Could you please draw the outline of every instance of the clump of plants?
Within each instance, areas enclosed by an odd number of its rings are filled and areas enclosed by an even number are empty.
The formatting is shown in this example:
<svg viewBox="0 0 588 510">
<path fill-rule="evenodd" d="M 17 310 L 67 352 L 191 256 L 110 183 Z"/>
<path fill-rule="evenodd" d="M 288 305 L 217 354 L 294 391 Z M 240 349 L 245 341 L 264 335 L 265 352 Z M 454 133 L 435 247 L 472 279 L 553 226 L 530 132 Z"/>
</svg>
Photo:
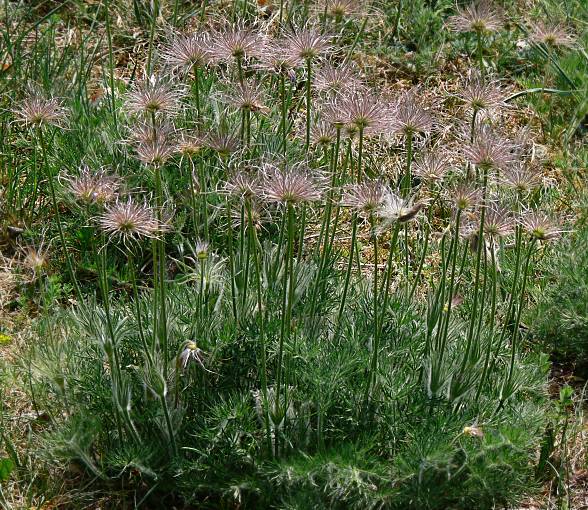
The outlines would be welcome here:
<svg viewBox="0 0 588 510">
<path fill-rule="evenodd" d="M 547 345 L 559 361 L 574 366 L 579 374 L 586 374 L 588 369 L 587 361 L 588 345 L 588 270 L 588 230 L 585 225 L 577 228 L 573 235 L 552 260 L 547 277 L 548 283 L 539 298 L 538 304 L 531 312 L 528 321 L 535 336 Z"/>
<path fill-rule="evenodd" d="M 208 20 L 205 1 L 195 20 L 199 30 L 159 36 L 161 18 L 151 15 L 144 74 L 116 87 L 110 47 L 104 100 L 90 104 L 83 90 L 69 100 L 59 100 L 39 89 L 27 94 L 16 109 L 10 135 L 22 145 L 27 184 L 39 199 L 21 202 L 27 221 L 48 222 L 55 241 L 32 271 L 39 302 L 47 308 L 47 258 L 52 257 L 71 287 L 73 305 L 46 312 L 20 366 L 35 412 L 51 423 L 38 436 L 38 455 L 77 467 L 99 490 L 115 483 L 138 503 L 166 499 L 206 507 L 237 505 L 252 508 L 490 508 L 515 502 L 533 484 L 533 459 L 540 442 L 545 402 L 546 358 L 527 349 L 521 323 L 537 258 L 560 236 L 563 227 L 543 208 L 530 131 L 513 135 L 508 126 L 518 117 L 506 88 L 491 75 L 483 54 L 486 37 L 502 28 L 502 14 L 484 1 L 461 11 L 448 25 L 476 36 L 476 67 L 459 80 L 454 93 L 425 102 L 420 86 L 392 93 L 351 63 L 371 12 L 327 0 L 319 6 L 283 1 L 268 20 L 256 16 L 246 2 L 236 2 L 221 23 Z M 501 267 L 507 258 L 512 272 L 505 278 Z"/>
</svg>

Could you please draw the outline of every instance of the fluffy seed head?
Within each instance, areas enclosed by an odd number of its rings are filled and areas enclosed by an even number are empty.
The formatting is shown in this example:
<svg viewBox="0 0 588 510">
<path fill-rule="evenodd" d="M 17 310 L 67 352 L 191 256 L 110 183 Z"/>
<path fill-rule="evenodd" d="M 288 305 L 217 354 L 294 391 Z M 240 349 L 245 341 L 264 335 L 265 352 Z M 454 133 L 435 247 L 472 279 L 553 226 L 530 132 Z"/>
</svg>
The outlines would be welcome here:
<svg viewBox="0 0 588 510">
<path fill-rule="evenodd" d="M 25 123 L 30 125 L 39 126 L 47 125 L 60 126 L 65 119 L 65 110 L 57 99 L 53 98 L 48 98 L 42 97 L 38 92 L 31 92 L 22 102 L 19 108 L 15 112 L 19 119 Z"/>
<path fill-rule="evenodd" d="M 336 135 L 336 131 L 332 124 L 323 121 L 319 121 L 311 125 L 310 136 L 310 141 L 313 146 L 327 146 L 331 144 L 335 139 Z"/>
<path fill-rule="evenodd" d="M 499 179 L 503 185 L 514 190 L 520 195 L 524 195 L 540 186 L 541 182 L 541 176 L 531 168 L 523 163 L 518 163 L 520 164 L 511 165 L 502 172 Z"/>
<path fill-rule="evenodd" d="M 294 204 L 318 201 L 321 197 L 321 191 L 315 180 L 311 178 L 305 170 L 298 168 L 284 170 L 268 165 L 264 170 L 262 189 L 262 196 L 266 201 L 284 204 Z"/>
<path fill-rule="evenodd" d="M 208 148 L 218 153 L 222 157 L 227 157 L 238 150 L 240 145 L 240 140 L 236 135 L 229 133 L 218 131 L 210 132 L 204 139 L 204 145 Z"/>
<path fill-rule="evenodd" d="M 272 41 L 265 46 L 264 51 L 259 55 L 260 60 L 257 66 L 259 69 L 276 73 L 287 73 L 296 67 L 300 65 L 301 61 L 292 55 L 290 51 L 285 47 L 283 41 Z"/>
<path fill-rule="evenodd" d="M 23 262 L 25 266 L 32 271 L 35 277 L 38 277 L 44 270 L 47 267 L 49 259 L 48 255 L 48 251 L 43 248 L 43 244 L 39 248 L 35 248 L 31 246 L 22 249 L 22 253 L 24 254 L 24 258 Z"/>
<path fill-rule="evenodd" d="M 507 236 L 513 233 L 515 225 L 515 220 L 511 212 L 506 208 L 500 205 L 491 204 L 486 210 L 484 226 L 484 233 L 488 236 L 495 239 Z"/>
<path fill-rule="evenodd" d="M 252 200 L 258 193 L 260 184 L 257 176 L 243 171 L 239 171 L 232 175 L 230 179 L 225 184 L 224 189 L 226 193 L 241 200 Z"/>
<path fill-rule="evenodd" d="M 208 34 L 189 35 L 183 34 L 176 35 L 164 49 L 163 54 L 163 59 L 166 65 L 174 71 L 178 71 L 184 74 L 192 72 L 195 67 L 204 67 L 210 60 L 210 56 L 208 50 L 209 47 Z"/>
<path fill-rule="evenodd" d="M 459 10 L 457 15 L 450 17 L 448 24 L 451 29 L 460 32 L 470 32 L 485 33 L 497 31 L 503 26 L 502 17 L 498 9 L 488 0 L 479 0 Z"/>
<path fill-rule="evenodd" d="M 369 181 L 362 183 L 351 185 L 344 190 L 341 200 L 341 205 L 355 210 L 364 216 L 368 217 L 376 213 L 383 204 L 388 191 L 386 187 L 379 181 Z"/>
<path fill-rule="evenodd" d="M 117 196 L 118 190 L 120 186 L 120 180 L 113 176 L 109 175 L 102 169 L 98 171 L 92 171 L 86 166 L 81 168 L 78 176 L 67 178 L 70 193 L 80 202 L 86 204 L 96 204 L 101 205 L 113 201 Z"/>
<path fill-rule="evenodd" d="M 152 209 L 146 205 L 140 205 L 128 199 L 126 202 L 118 201 L 106 207 L 106 209 L 99 219 L 100 226 L 111 238 L 120 240 L 125 244 L 143 238 L 155 238 L 159 234 L 165 230 L 164 226 L 158 222 Z"/>
<path fill-rule="evenodd" d="M 426 133 L 432 131 L 434 122 L 431 114 L 420 105 L 417 100 L 418 90 L 412 89 L 403 93 L 393 109 L 394 113 L 391 128 L 392 132 L 402 134 L 406 136 L 417 133 Z"/>
<path fill-rule="evenodd" d="M 354 92 L 336 99 L 331 107 L 331 111 L 338 109 L 345 120 L 345 125 L 348 125 L 357 130 L 361 130 L 366 135 L 372 135 L 382 133 L 385 129 L 390 119 L 390 112 L 380 99 L 370 92 Z"/>
<path fill-rule="evenodd" d="M 285 37 L 284 44 L 292 58 L 304 61 L 312 60 L 330 51 L 329 38 L 314 28 L 307 27 L 294 34 L 291 34 Z"/>
<path fill-rule="evenodd" d="M 137 157 L 141 162 L 147 165 L 160 166 L 164 164 L 176 151 L 177 147 L 171 140 L 157 135 L 154 139 L 145 141 L 139 144 L 136 149 Z"/>
<path fill-rule="evenodd" d="M 465 184 L 461 184 L 454 188 L 448 191 L 448 198 L 453 202 L 455 209 L 463 211 L 474 207 L 480 200 L 481 196 L 480 191 Z"/>
<path fill-rule="evenodd" d="M 536 44 L 543 44 L 552 47 L 573 47 L 576 41 L 564 26 L 556 24 L 546 24 L 542 22 L 538 22 L 532 26 L 529 36 L 530 41 Z"/>
<path fill-rule="evenodd" d="M 176 151 L 183 156 L 192 157 L 196 155 L 202 149 L 204 145 L 204 141 L 202 136 L 195 134 L 182 133 L 180 138 L 176 145 Z"/>
<path fill-rule="evenodd" d="M 245 58 L 258 57 L 263 53 L 266 41 L 262 35 L 240 24 L 233 26 L 229 26 L 215 32 L 208 38 L 208 52 L 211 58 L 216 62 L 225 62 L 235 60 L 241 60 Z"/>
<path fill-rule="evenodd" d="M 440 148 L 435 150 L 429 150 L 422 153 L 417 157 L 413 163 L 412 170 L 414 174 L 422 180 L 435 182 L 441 180 L 445 175 L 451 166 L 450 160 L 445 154 L 441 153 Z"/>
<path fill-rule="evenodd" d="M 135 82 L 126 96 L 125 107 L 130 114 L 134 115 L 147 117 L 150 121 L 152 116 L 158 116 L 165 115 L 172 116 L 178 113 L 183 92 L 179 87 L 173 86 L 160 77 L 156 77 L 152 75 L 149 79 Z"/>
<path fill-rule="evenodd" d="M 388 192 L 385 197 L 382 205 L 378 212 L 378 216 L 385 221 L 382 227 L 384 228 L 396 222 L 405 223 L 414 219 L 415 219 L 420 210 L 425 206 L 425 202 L 418 202 L 414 203 L 411 199 L 406 200 L 391 192 Z"/>
<path fill-rule="evenodd" d="M 341 65 L 336 67 L 329 63 L 320 67 L 314 75 L 313 85 L 318 92 L 323 92 L 329 94 L 333 94 L 348 93 L 361 87 L 361 81 L 357 75 L 356 71 L 351 67 L 347 65 Z"/>
<path fill-rule="evenodd" d="M 499 87 L 497 82 L 487 79 L 483 79 L 479 71 L 475 70 L 470 72 L 466 81 L 457 96 L 462 101 L 471 109 L 475 111 L 486 110 L 493 110 L 508 106 L 504 101 L 505 97 L 504 91 Z"/>
<path fill-rule="evenodd" d="M 323 0 L 317 4 L 315 10 L 317 15 L 321 16 L 325 15 L 332 18 L 336 21 L 340 21 L 346 18 L 355 18 L 360 16 L 363 12 L 362 3 L 355 0 Z"/>
<path fill-rule="evenodd" d="M 270 110 L 265 105 L 265 93 L 261 86 L 255 82 L 245 82 L 237 84 L 227 93 L 222 96 L 225 102 L 234 107 L 239 109 L 262 113 L 266 113 Z"/>
<path fill-rule="evenodd" d="M 516 161 L 515 149 L 512 143 L 494 131 L 488 125 L 480 124 L 475 132 L 474 141 L 468 144 L 464 149 L 466 160 L 480 168 L 492 169 L 503 169 Z"/>
<path fill-rule="evenodd" d="M 520 220 L 521 225 L 526 232 L 536 240 L 547 241 L 559 238 L 564 231 L 547 215 L 540 211 L 528 211 L 523 214 Z"/>
</svg>

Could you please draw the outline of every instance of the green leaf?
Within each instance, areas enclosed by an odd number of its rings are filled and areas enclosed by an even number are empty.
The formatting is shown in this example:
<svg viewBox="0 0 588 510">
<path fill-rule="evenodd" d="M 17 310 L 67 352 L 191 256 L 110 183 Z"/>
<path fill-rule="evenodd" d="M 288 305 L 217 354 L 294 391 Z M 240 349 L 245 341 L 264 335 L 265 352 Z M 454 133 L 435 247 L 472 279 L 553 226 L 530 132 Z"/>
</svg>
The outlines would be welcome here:
<svg viewBox="0 0 588 510">
<path fill-rule="evenodd" d="M 5 459 L 0 459 L 0 481 L 4 481 L 8 479 L 14 469 L 14 464 L 12 460 L 8 458 L 3 458 Z"/>
</svg>

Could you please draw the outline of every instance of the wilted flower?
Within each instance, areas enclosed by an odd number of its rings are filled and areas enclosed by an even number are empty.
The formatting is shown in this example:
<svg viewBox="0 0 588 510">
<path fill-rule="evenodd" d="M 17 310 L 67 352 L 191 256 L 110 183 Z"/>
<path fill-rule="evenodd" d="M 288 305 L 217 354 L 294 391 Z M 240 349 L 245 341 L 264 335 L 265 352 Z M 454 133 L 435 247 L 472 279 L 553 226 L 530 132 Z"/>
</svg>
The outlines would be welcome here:
<svg viewBox="0 0 588 510">
<path fill-rule="evenodd" d="M 181 365 L 182 369 L 186 369 L 188 365 L 191 361 L 198 363 L 202 369 L 209 373 L 213 373 L 204 366 L 204 357 L 206 353 L 201 349 L 197 345 L 195 341 L 189 341 L 185 343 L 184 348 L 179 356 L 179 361 Z"/>
<path fill-rule="evenodd" d="M 69 190 L 76 199 L 85 204 L 93 204 L 91 203 L 103 204 L 114 200 L 117 196 L 118 189 L 120 185 L 120 180 L 113 176 L 109 175 L 102 169 L 98 171 L 92 171 L 85 165 L 80 171 L 78 176 L 67 178 Z"/>
<path fill-rule="evenodd" d="M 379 181 L 370 181 L 348 186 L 344 191 L 341 198 L 341 205 L 351 208 L 368 217 L 376 213 L 382 205 L 388 192 L 387 188 Z"/>
<path fill-rule="evenodd" d="M 145 116 L 149 118 L 153 116 L 168 115 L 172 116 L 179 112 L 180 100 L 183 94 L 183 90 L 177 86 L 173 86 L 162 78 L 152 75 L 148 80 L 141 80 L 134 83 L 131 90 L 127 93 L 125 107 L 132 114 L 140 116 Z"/>
<path fill-rule="evenodd" d="M 212 59 L 218 62 L 224 62 L 232 60 L 240 60 L 250 57 L 258 57 L 263 53 L 265 45 L 265 38 L 261 35 L 242 25 L 235 25 L 212 33 L 208 39 L 209 46 L 208 51 Z"/>
<path fill-rule="evenodd" d="M 476 437 L 480 438 L 484 437 L 484 435 L 483 431 L 480 427 L 476 426 L 467 426 L 463 428 L 463 434 L 472 437 Z"/>
<path fill-rule="evenodd" d="M 400 133 L 407 136 L 417 133 L 427 133 L 433 129 L 433 118 L 430 113 L 417 103 L 417 98 L 418 90 L 412 89 L 402 94 L 393 109 L 394 113 L 392 120 L 391 132 Z"/>
<path fill-rule="evenodd" d="M 412 171 L 416 176 L 425 181 L 431 181 L 435 182 L 441 180 L 450 168 L 451 164 L 449 158 L 444 154 L 442 154 L 440 149 L 429 150 L 422 153 L 416 157 L 412 165 Z"/>
<path fill-rule="evenodd" d="M 29 246 L 21 250 L 24 255 L 24 265 L 32 271 L 35 277 L 37 277 L 41 274 L 48 264 L 48 251 L 44 249 L 43 244 L 36 248 Z"/>
<path fill-rule="evenodd" d="M 571 47 L 574 45 L 575 41 L 571 34 L 566 29 L 564 26 L 555 24 L 546 24 L 542 22 L 538 22 L 532 26 L 529 36 L 530 41 L 537 44 L 543 44 L 547 46 L 555 47 L 559 46 L 566 47 Z"/>
<path fill-rule="evenodd" d="M 292 58 L 304 61 L 312 60 L 329 51 L 330 51 L 329 41 L 329 37 L 323 34 L 319 31 L 313 28 L 304 28 L 296 33 L 286 36 L 284 40 L 284 46 L 290 54 Z"/>
<path fill-rule="evenodd" d="M 558 227 L 554 220 L 544 213 L 539 211 L 527 211 L 521 217 L 520 222 L 524 230 L 531 235 L 534 239 L 542 241 L 547 241 L 555 239 L 561 236 L 564 231 Z"/>
<path fill-rule="evenodd" d="M 470 32 L 485 33 L 499 30 L 503 26 L 502 17 L 496 7 L 488 0 L 479 0 L 466 7 L 459 9 L 458 14 L 449 18 L 449 27 L 458 32 Z"/>
<path fill-rule="evenodd" d="M 156 218 L 152 209 L 146 205 L 139 205 L 129 199 L 125 202 L 119 201 L 107 206 L 105 212 L 99 217 L 99 222 L 102 229 L 113 238 L 117 238 L 125 244 L 131 241 L 143 238 L 156 238 L 165 228 Z"/>
<path fill-rule="evenodd" d="M 19 118 L 27 124 L 38 126 L 47 125 L 60 126 L 65 118 L 65 110 L 57 99 L 53 98 L 48 98 L 42 97 L 38 92 L 32 92 L 24 99 L 19 108 L 15 112 Z"/>
<path fill-rule="evenodd" d="M 269 165 L 264 169 L 263 183 L 261 188 L 263 198 L 270 202 L 276 202 L 286 204 L 295 204 L 305 202 L 311 202 L 319 200 L 321 196 L 321 190 L 316 181 L 309 176 L 307 172 L 299 168 L 289 169 L 283 171 L 275 167 Z"/>
<path fill-rule="evenodd" d="M 317 70 L 314 77 L 313 85 L 318 92 L 323 92 L 331 94 L 336 94 L 348 92 L 359 89 L 361 85 L 361 81 L 358 77 L 356 71 L 351 67 L 347 65 L 341 65 L 336 67 L 329 63 L 327 63 Z"/>
<path fill-rule="evenodd" d="M 405 223 L 414 219 L 422 208 L 425 206 L 425 202 L 421 202 L 413 203 L 412 199 L 407 200 L 403 199 L 394 193 L 388 192 L 384 198 L 383 203 L 378 212 L 378 216 L 385 221 L 381 228 L 385 228 L 391 224 L 398 222 L 401 223 Z"/>
<path fill-rule="evenodd" d="M 224 94 L 222 97 L 228 104 L 236 108 L 253 112 L 267 113 L 270 110 L 264 105 L 265 98 L 265 94 L 261 86 L 255 82 L 244 82 L 243 84 L 239 83 L 233 86 L 228 93 Z"/>
</svg>

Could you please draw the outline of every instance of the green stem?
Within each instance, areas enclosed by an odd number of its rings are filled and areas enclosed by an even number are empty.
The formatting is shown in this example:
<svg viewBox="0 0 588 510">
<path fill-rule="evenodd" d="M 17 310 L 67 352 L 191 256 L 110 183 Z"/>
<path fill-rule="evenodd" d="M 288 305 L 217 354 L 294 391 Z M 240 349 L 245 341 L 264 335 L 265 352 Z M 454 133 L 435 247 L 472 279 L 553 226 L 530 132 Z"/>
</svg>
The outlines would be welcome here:
<svg viewBox="0 0 588 510">
<path fill-rule="evenodd" d="M 374 254 L 373 292 L 373 311 L 374 339 L 372 355 L 370 366 L 367 379 L 366 390 L 364 398 L 364 405 L 365 417 L 367 414 L 371 390 L 376 376 L 377 367 L 380 344 L 380 327 L 378 309 L 378 244 L 375 221 L 373 215 L 370 216 L 370 224 L 372 235 Z"/>
<path fill-rule="evenodd" d="M 70 278 L 74 287 L 74 290 L 79 301 L 81 303 L 83 298 L 81 290 L 74 272 L 73 266 L 68 249 L 67 248 L 62 225 L 61 217 L 55 191 L 53 176 L 51 175 L 48 162 L 47 149 L 42 127 L 39 127 L 37 131 L 42 149 L 42 153 L 44 170 L 49 186 L 54 213 L 57 221 L 58 232 L 63 253 Z"/>
<path fill-rule="evenodd" d="M 285 79 L 285 75 L 282 71 L 279 76 L 280 86 L 281 108 L 281 123 L 282 143 L 282 147 L 284 158 L 286 158 L 287 146 L 287 113 L 286 94 Z"/>
<path fill-rule="evenodd" d="M 292 303 L 294 283 L 293 279 L 294 219 L 294 214 L 293 205 L 288 201 L 286 214 L 287 216 L 287 248 L 284 260 L 284 273 L 282 293 L 282 316 L 277 365 L 275 407 L 276 415 L 278 415 L 283 374 L 283 357 L 285 340 L 289 338 L 291 331 L 291 321 Z M 276 432 L 275 443 L 275 448 L 276 454 L 278 453 L 279 443 L 278 435 Z"/>
<path fill-rule="evenodd" d="M 255 228 L 252 214 L 251 205 L 248 201 L 247 206 L 247 210 L 249 226 L 249 236 L 254 247 L 254 257 L 256 278 L 257 302 L 257 311 L 259 319 L 261 360 L 260 379 L 262 390 L 264 415 L 264 419 L 266 430 L 266 438 L 268 445 L 268 450 L 270 453 L 272 449 L 271 438 L 271 431 L 269 418 L 268 399 L 267 376 L 267 361 L 265 337 L 265 331 L 264 314 L 262 293 L 263 293 L 261 278 L 261 265 L 259 257 L 257 234 Z"/>
<path fill-rule="evenodd" d="M 111 107 L 115 132 L 118 132 L 117 124 L 116 105 L 115 101 L 114 70 L 113 48 L 112 41 L 112 37 L 110 21 L 110 0 L 105 0 L 105 14 L 107 38 L 108 43 L 109 71 L 110 91 Z"/>
<path fill-rule="evenodd" d="M 159 0 L 153 0 L 153 9 L 151 19 L 151 24 L 149 37 L 148 52 L 146 67 L 148 76 L 152 75 L 152 60 L 153 50 L 155 31 L 157 19 L 159 12 Z"/>
<path fill-rule="evenodd" d="M 306 64 L 307 71 L 306 92 L 306 150 L 308 150 L 310 143 L 311 114 L 311 95 L 312 73 L 312 59 L 307 57 Z"/>
</svg>

